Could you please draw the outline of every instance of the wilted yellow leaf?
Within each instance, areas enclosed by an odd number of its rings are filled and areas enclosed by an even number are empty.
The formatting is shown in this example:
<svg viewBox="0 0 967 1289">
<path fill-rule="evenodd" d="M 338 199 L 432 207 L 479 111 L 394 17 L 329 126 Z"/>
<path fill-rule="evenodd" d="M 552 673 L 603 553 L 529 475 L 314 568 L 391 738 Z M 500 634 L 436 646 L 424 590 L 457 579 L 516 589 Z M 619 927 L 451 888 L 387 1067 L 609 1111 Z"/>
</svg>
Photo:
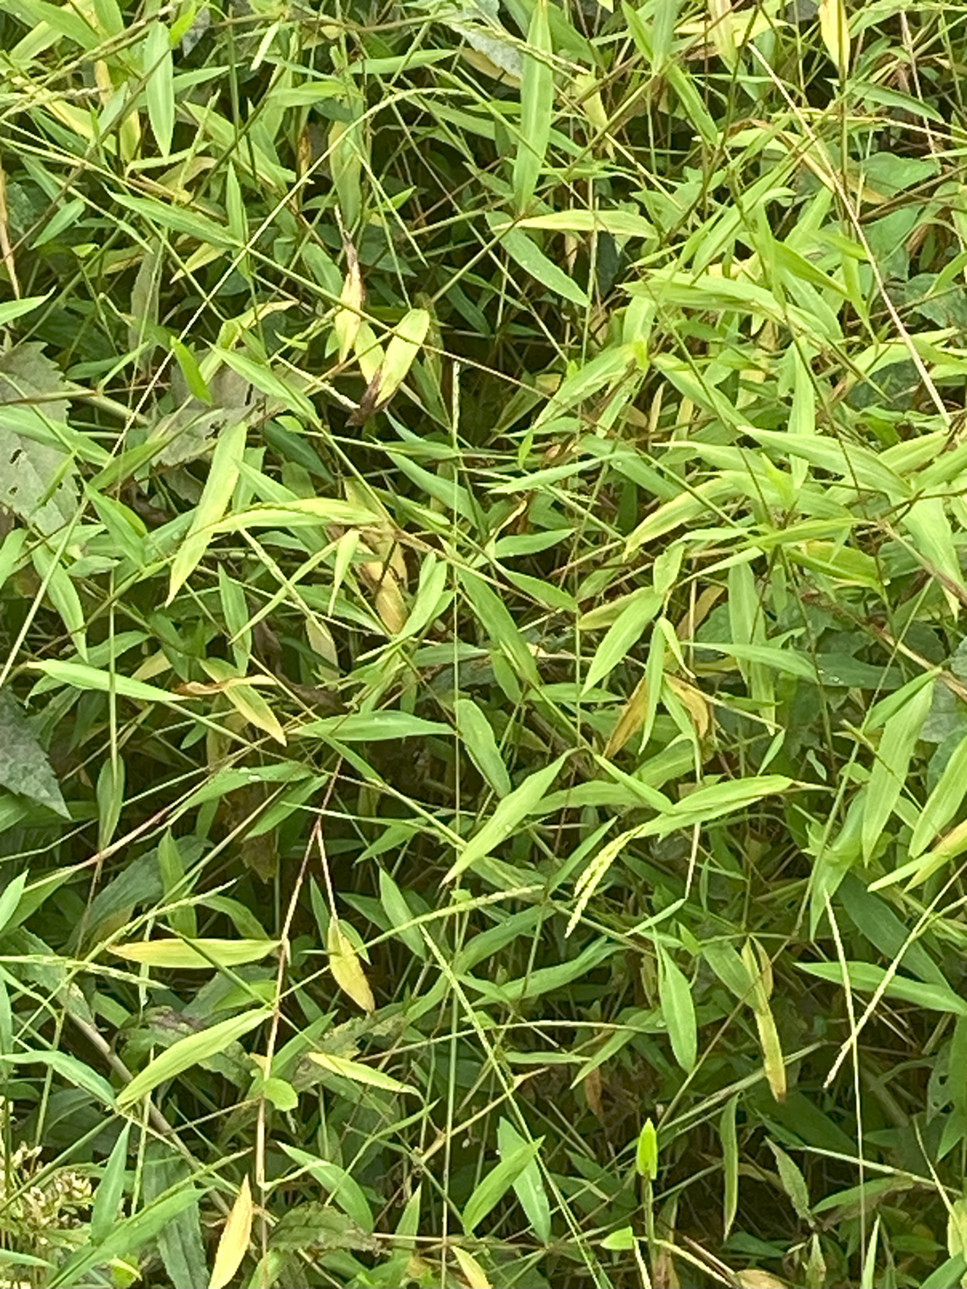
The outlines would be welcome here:
<svg viewBox="0 0 967 1289">
<path fill-rule="evenodd" d="M 709 704 L 702 693 L 694 686 L 673 675 L 666 673 L 664 679 L 671 690 L 688 711 L 699 738 L 704 738 L 708 732 L 711 724 L 711 716 Z"/>
<path fill-rule="evenodd" d="M 332 974 L 338 986 L 364 1010 L 371 1013 L 375 1010 L 375 1000 L 358 955 L 351 943 L 342 931 L 336 918 L 331 918 L 327 936 L 327 946 Z"/>
<path fill-rule="evenodd" d="M 242 1262 L 250 1241 L 254 1209 L 249 1181 L 247 1175 L 243 1181 L 220 1238 L 208 1289 L 222 1289 L 231 1281 Z"/>
<path fill-rule="evenodd" d="M 394 576 L 391 574 L 385 578 L 376 595 L 375 602 L 377 613 L 390 634 L 395 635 L 402 631 L 408 617 L 408 611 L 398 582 Z"/>
<path fill-rule="evenodd" d="M 520 78 L 504 68 L 499 67 L 486 55 L 464 44 L 460 48 L 460 56 L 476 70 L 486 75 L 497 82 L 503 82 L 512 87 L 520 87 Z"/>
<path fill-rule="evenodd" d="M 306 634 L 309 645 L 313 652 L 330 664 L 334 670 L 339 671 L 338 651 L 332 635 L 327 625 L 317 618 L 306 616 Z"/>
<path fill-rule="evenodd" d="M 613 758 L 626 743 L 643 725 L 648 707 L 648 687 L 646 678 L 642 677 L 623 708 L 609 738 L 604 751 L 605 758 Z"/>
</svg>

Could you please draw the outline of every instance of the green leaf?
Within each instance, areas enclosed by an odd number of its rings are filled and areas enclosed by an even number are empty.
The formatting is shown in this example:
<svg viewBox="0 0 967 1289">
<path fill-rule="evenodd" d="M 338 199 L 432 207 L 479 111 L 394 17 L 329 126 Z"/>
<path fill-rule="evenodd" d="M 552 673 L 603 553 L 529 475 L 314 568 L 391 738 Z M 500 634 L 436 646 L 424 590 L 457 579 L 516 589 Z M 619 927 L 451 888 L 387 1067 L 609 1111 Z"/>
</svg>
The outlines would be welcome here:
<svg viewBox="0 0 967 1289">
<path fill-rule="evenodd" d="M 285 1080 L 275 1077 L 268 1077 L 260 1086 L 260 1092 L 276 1109 L 287 1112 L 294 1110 L 298 1104 L 299 1100 L 298 1094 L 293 1086 Z"/>
<path fill-rule="evenodd" d="M 128 1142 L 131 1125 L 128 1121 L 123 1126 L 105 1165 L 95 1194 L 91 1217 L 90 1236 L 93 1243 L 98 1243 L 106 1238 L 118 1220 L 119 1206 L 123 1196 L 126 1170 Z"/>
<path fill-rule="evenodd" d="M 614 667 L 625 660 L 631 647 L 636 643 L 662 606 L 663 597 L 656 592 L 648 590 L 642 597 L 636 597 L 624 607 L 596 649 L 583 684 L 583 692 L 586 694 L 612 671 Z"/>
<path fill-rule="evenodd" d="M 0 785 L 46 807 L 64 818 L 71 818 L 57 780 L 44 750 L 11 690 L 0 688 Z"/>
<path fill-rule="evenodd" d="M 193 1186 L 181 1186 L 173 1194 L 166 1194 L 131 1216 L 117 1220 L 102 1240 L 90 1242 L 60 1266 L 47 1283 L 50 1289 L 71 1289 L 75 1286 L 92 1283 L 86 1276 L 95 1267 L 108 1264 L 115 1259 L 135 1255 L 163 1233 L 190 1205 L 197 1204 L 198 1193 Z M 195 1289 L 202 1282 L 195 1281 Z"/>
<path fill-rule="evenodd" d="M 157 864 L 166 901 L 183 901 L 191 885 L 185 881 L 185 864 L 182 849 L 169 828 L 162 837 L 157 848 Z M 197 918 L 195 909 L 189 903 L 177 908 L 168 908 L 167 919 L 170 928 L 179 936 L 190 939 L 197 937 Z"/>
<path fill-rule="evenodd" d="M 559 757 L 549 765 L 527 776 L 519 786 L 501 800 L 492 815 L 466 844 L 457 859 L 443 878 L 444 882 L 449 882 L 490 855 L 496 848 L 506 842 L 528 815 L 538 813 L 542 802 L 567 759 L 566 754 Z"/>
<path fill-rule="evenodd" d="M 215 526 L 221 519 L 231 499 L 242 463 L 247 433 L 247 425 L 243 420 L 224 430 L 216 443 L 209 472 L 202 495 L 194 511 L 190 528 L 173 560 L 166 605 L 170 604 L 178 591 L 203 557 L 215 533 Z"/>
<path fill-rule="evenodd" d="M 194 1192 L 190 1203 L 174 1213 L 158 1233 L 157 1244 L 172 1289 L 197 1289 L 207 1283 L 208 1274 L 199 1213 L 198 1192 Z M 182 1157 L 165 1153 L 171 1148 L 160 1141 L 148 1141 L 144 1172 L 144 1195 L 149 1205 L 170 1190 L 184 1190 L 191 1176 Z"/>
<path fill-rule="evenodd" d="M 19 911 L 29 875 L 29 871 L 25 870 L 16 877 L 9 881 L 0 896 L 0 931 L 4 931 Z"/>
<path fill-rule="evenodd" d="M 487 214 L 488 222 L 499 243 L 512 259 L 531 276 L 554 294 L 585 308 L 589 307 L 590 302 L 586 293 L 552 260 L 546 256 L 529 236 L 518 228 L 508 228 L 497 212 Z M 498 233 L 501 227 L 504 231 Z"/>
<path fill-rule="evenodd" d="M 492 789 L 501 797 L 506 797 L 512 790 L 511 780 L 498 747 L 492 726 L 482 711 L 471 698 L 459 698 L 453 703 L 458 732 L 470 758 Z"/>
<path fill-rule="evenodd" d="M 0 354 L 0 503 L 47 537 L 73 521 L 77 507 L 76 468 L 70 452 L 80 455 L 78 440 L 90 439 L 71 430 L 67 423 L 70 404 L 66 395 L 69 389 L 58 367 L 43 354 L 44 345 L 29 341 Z M 40 557 L 43 570 L 54 563 L 54 552 L 38 546 L 34 551 L 35 564 Z M 83 617 L 78 627 L 76 613 L 68 609 L 72 629 L 83 629 Z"/>
<path fill-rule="evenodd" d="M 810 1225 L 813 1220 L 808 1189 L 802 1172 L 788 1154 L 772 1141 L 767 1139 L 767 1144 L 775 1157 L 780 1179 L 784 1189 L 792 1202 L 794 1210 L 801 1221 Z"/>
<path fill-rule="evenodd" d="M 625 345 L 618 346 L 612 345 L 567 377 L 548 400 L 535 423 L 535 430 L 551 419 L 562 415 L 607 387 L 617 384 L 635 365 L 634 351 L 631 346 Z M 532 482 L 540 481 L 541 475 L 532 476 Z"/>
<path fill-rule="evenodd" d="M 895 998 L 923 1008 L 967 1017 L 967 1001 L 954 992 L 950 987 L 918 981 L 894 973 L 883 990 L 886 997 Z M 887 978 L 887 970 L 870 963 L 851 961 L 845 963 L 851 988 L 861 991 L 876 992 Z M 800 963 L 797 967 L 806 973 L 839 985 L 843 984 L 843 970 L 839 963 Z"/>
<path fill-rule="evenodd" d="M 388 872 L 381 868 L 379 876 L 380 898 L 384 910 L 391 925 L 400 939 L 415 956 L 424 960 L 427 955 L 427 949 L 418 927 L 406 924 L 414 922 L 414 914 L 399 886 Z"/>
<path fill-rule="evenodd" d="M 213 526 L 213 534 L 221 534 L 261 527 L 316 528 L 324 524 L 371 524 L 378 521 L 376 516 L 362 507 L 333 499 L 317 497 L 309 497 L 288 501 L 283 504 L 258 506 L 233 513 Z"/>
<path fill-rule="evenodd" d="M 175 95 L 173 61 L 167 28 L 161 21 L 155 21 L 150 24 L 144 41 L 145 93 L 149 121 L 161 156 L 166 159 L 170 156 L 175 119 Z"/>
<path fill-rule="evenodd" d="M 727 1239 L 734 1223 L 738 1205 L 739 1173 L 739 1157 L 736 1122 L 736 1111 L 739 1097 L 735 1094 L 726 1102 L 719 1120 L 719 1134 L 722 1146 L 723 1174 L 723 1238 Z"/>
<path fill-rule="evenodd" d="M 46 295 L 7 301 L 0 303 L 0 327 L 5 327 L 18 318 L 36 309 L 50 297 L 50 291 Z"/>
<path fill-rule="evenodd" d="M 518 676 L 533 687 L 540 688 L 541 680 L 533 655 L 528 647 L 506 605 L 479 573 L 461 568 L 458 572 L 458 580 L 472 608 L 481 628 L 512 664 Z"/>
<path fill-rule="evenodd" d="M 513 191 L 517 210 L 523 212 L 531 201 L 543 166 L 550 135 L 554 96 L 553 73 L 551 63 L 552 46 L 548 12 L 548 0 L 535 0 L 527 33 L 527 45 L 522 57 L 520 134 L 513 166 Z"/>
<path fill-rule="evenodd" d="M 662 815 L 644 825 L 639 835 L 644 836 L 653 835 L 662 836 L 671 831 L 698 823 L 703 824 L 739 809 L 744 808 L 767 796 L 780 794 L 792 787 L 792 780 L 782 775 L 764 775 L 727 781 L 703 788 L 689 794 Z"/>
<path fill-rule="evenodd" d="M 155 1058 L 117 1095 L 118 1109 L 127 1109 L 162 1083 L 174 1078 L 203 1061 L 222 1052 L 232 1043 L 264 1021 L 269 1012 L 258 1008 L 221 1022 L 179 1040 Z"/>
<path fill-rule="evenodd" d="M 476 1187 L 464 1206 L 462 1217 L 465 1230 L 470 1234 L 501 1200 L 527 1166 L 535 1160 L 543 1144 L 543 1137 L 531 1143 L 526 1142 L 500 1161 Z"/>
<path fill-rule="evenodd" d="M 23 1053 L 2 1053 L 0 1061 L 16 1065 L 42 1064 L 48 1067 L 74 1086 L 86 1092 L 98 1102 L 107 1107 L 113 1109 L 115 1102 L 114 1090 L 105 1078 L 76 1057 L 64 1052 L 53 1050 L 37 1050 Z"/>
<path fill-rule="evenodd" d="M 904 515 L 902 523 L 913 539 L 913 550 L 946 579 L 948 584 L 943 586 L 944 593 L 952 611 L 956 613 L 963 598 L 967 593 L 954 534 L 944 499 L 940 497 L 922 497 L 909 506 Z"/>
<path fill-rule="evenodd" d="M 862 848 L 864 860 L 869 860 L 893 811 L 906 785 L 909 768 L 921 727 L 931 707 L 932 689 L 926 685 L 920 685 L 901 708 L 885 721 L 868 786 L 862 826 Z"/>
<path fill-rule="evenodd" d="M 239 249 L 237 242 L 226 228 L 209 217 L 201 214 L 196 209 L 167 204 L 152 198 L 132 196 L 120 189 L 112 192 L 112 199 L 149 222 L 152 226 L 156 224 L 175 232 L 188 235 L 200 241 L 221 249 Z"/>
<path fill-rule="evenodd" d="M 261 392 L 280 403 L 283 409 L 289 409 L 314 425 L 319 420 L 315 409 L 308 397 L 291 382 L 269 367 L 267 363 L 258 362 L 241 352 L 220 347 L 216 352 L 221 361 Z"/>
<path fill-rule="evenodd" d="M 527 1162 L 512 1183 L 515 1194 L 531 1225 L 532 1230 L 539 1240 L 546 1244 L 551 1240 L 551 1216 L 550 1207 L 539 1165 L 535 1157 Z M 502 1117 L 499 1121 L 497 1130 L 498 1148 L 502 1159 L 510 1158 L 530 1144 L 507 1119 Z"/>
<path fill-rule="evenodd" d="M 86 661 L 88 657 L 85 628 L 86 619 L 76 587 L 65 569 L 48 548 L 38 546 L 34 551 L 32 557 L 36 570 L 45 583 L 46 592 L 64 624 L 79 656 Z"/>
<path fill-rule="evenodd" d="M 659 996 L 662 1013 L 667 1026 L 675 1059 L 685 1072 L 689 1073 L 694 1069 L 697 1058 L 697 1026 L 694 1004 L 688 980 L 674 962 L 662 945 L 656 944 L 659 972 Z"/>
<path fill-rule="evenodd" d="M 374 1219 L 369 1203 L 363 1190 L 348 1171 L 334 1163 L 323 1160 L 303 1150 L 281 1142 L 282 1150 L 329 1192 L 331 1199 L 362 1231 L 370 1233 L 374 1230 Z"/>
<path fill-rule="evenodd" d="M 106 759 L 102 766 L 97 778 L 96 793 L 98 809 L 98 847 L 101 851 L 107 848 L 114 836 L 124 803 L 125 778 L 126 774 L 124 761 L 119 755 L 116 760 Z"/>
<path fill-rule="evenodd" d="M 658 1147 L 656 1130 L 652 1118 L 647 1118 L 639 1134 L 636 1149 L 636 1170 L 639 1176 L 653 1181 L 657 1178 L 658 1170 Z"/>
<path fill-rule="evenodd" d="M 79 689 L 107 693 L 113 692 L 120 696 L 139 702 L 159 702 L 180 707 L 182 700 L 159 688 L 120 674 L 114 675 L 83 663 L 48 661 L 27 664 L 28 668 L 42 673 L 58 683 Z"/>
<path fill-rule="evenodd" d="M 370 742 L 439 735 L 453 737 L 453 730 L 449 725 L 431 721 L 397 710 L 382 710 L 371 712 L 360 712 L 308 721 L 293 732 L 293 738 L 314 737 L 342 742 Z"/>
</svg>

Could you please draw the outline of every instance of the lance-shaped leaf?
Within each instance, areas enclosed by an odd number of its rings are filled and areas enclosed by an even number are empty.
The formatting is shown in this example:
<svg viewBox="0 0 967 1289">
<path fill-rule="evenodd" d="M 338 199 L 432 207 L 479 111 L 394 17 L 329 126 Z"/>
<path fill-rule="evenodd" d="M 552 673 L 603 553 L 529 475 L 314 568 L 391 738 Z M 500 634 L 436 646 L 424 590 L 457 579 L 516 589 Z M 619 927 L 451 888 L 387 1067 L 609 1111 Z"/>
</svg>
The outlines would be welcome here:
<svg viewBox="0 0 967 1289">
<path fill-rule="evenodd" d="M 261 1008 L 243 1013 L 179 1040 L 149 1063 L 118 1095 L 117 1104 L 120 1109 L 128 1108 L 159 1085 L 223 1051 L 232 1043 L 266 1019 L 268 1012 Z"/>
<path fill-rule="evenodd" d="M 45 806 L 66 818 L 70 817 L 57 780 L 44 750 L 35 735 L 17 700 L 9 689 L 2 689 L 0 693 L 0 784 L 10 790 Z"/>
<path fill-rule="evenodd" d="M 554 91 L 552 70 L 549 57 L 552 51 L 547 0 L 537 0 L 532 12 L 527 35 L 527 50 L 524 55 L 521 85 L 521 128 L 513 171 L 513 188 L 516 207 L 522 212 L 533 196 L 544 161 L 550 135 Z"/>
<path fill-rule="evenodd" d="M 170 604 L 173 598 L 202 558 L 214 535 L 214 526 L 222 519 L 235 487 L 242 461 L 247 429 L 245 422 L 240 422 L 225 430 L 216 443 L 208 476 L 202 495 L 196 507 L 187 536 L 175 556 L 171 569 L 169 591 L 166 604 Z"/>
</svg>

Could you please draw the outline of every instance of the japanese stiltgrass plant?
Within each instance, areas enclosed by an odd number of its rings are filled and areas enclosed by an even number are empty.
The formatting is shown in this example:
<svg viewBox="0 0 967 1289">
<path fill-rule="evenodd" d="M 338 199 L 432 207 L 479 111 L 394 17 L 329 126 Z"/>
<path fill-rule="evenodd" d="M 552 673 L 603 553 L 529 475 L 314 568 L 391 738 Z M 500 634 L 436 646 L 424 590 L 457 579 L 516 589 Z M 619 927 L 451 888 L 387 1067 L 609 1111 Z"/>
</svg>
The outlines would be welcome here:
<svg viewBox="0 0 967 1289">
<path fill-rule="evenodd" d="M 0 1283 L 45 1286 L 457 1287 L 822 1286 L 943 1289 L 967 1282 L 967 889 L 967 582 L 966 7 L 954 3 L 523 0 L 223 0 L 3 0 L 0 35 Z"/>
</svg>

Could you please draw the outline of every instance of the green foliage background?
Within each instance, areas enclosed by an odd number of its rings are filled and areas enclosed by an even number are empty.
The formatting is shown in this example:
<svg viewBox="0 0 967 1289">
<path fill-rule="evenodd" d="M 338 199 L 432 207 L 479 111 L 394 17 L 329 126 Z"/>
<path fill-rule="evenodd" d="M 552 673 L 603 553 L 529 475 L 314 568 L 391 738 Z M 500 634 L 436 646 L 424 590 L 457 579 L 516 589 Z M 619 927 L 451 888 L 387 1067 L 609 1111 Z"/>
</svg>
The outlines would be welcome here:
<svg viewBox="0 0 967 1289">
<path fill-rule="evenodd" d="M 0 1277 L 25 1285 L 478 1286 L 952 1286 L 967 1277 L 967 1011 L 961 855 L 967 848 L 967 648 L 963 638 L 967 219 L 963 6 L 649 0 L 639 6 L 521 0 L 401 0 L 396 4 L 6 0 L 0 20 L 0 1055 L 3 1070 Z"/>
</svg>

